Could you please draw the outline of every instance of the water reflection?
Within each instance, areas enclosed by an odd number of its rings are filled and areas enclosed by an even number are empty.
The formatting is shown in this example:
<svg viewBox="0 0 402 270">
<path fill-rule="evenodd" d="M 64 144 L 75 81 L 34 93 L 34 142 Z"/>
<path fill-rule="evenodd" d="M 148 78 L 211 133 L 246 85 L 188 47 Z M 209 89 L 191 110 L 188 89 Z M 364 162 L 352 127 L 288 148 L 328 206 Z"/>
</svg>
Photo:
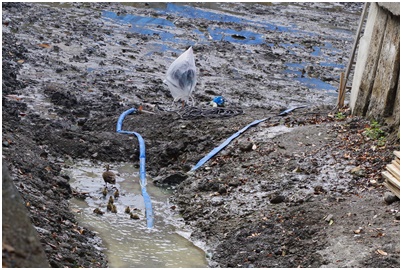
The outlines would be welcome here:
<svg viewBox="0 0 402 270">
<path fill-rule="evenodd" d="M 87 161 L 82 161 L 69 172 L 71 176 L 71 186 L 75 189 L 90 195 L 84 200 L 72 199 L 70 203 L 71 207 L 77 214 L 77 218 L 79 222 L 97 232 L 102 239 L 105 246 L 105 253 L 108 259 L 110 267 L 208 267 L 204 252 L 183 236 L 190 234 L 184 227 L 183 221 L 170 210 L 168 198 L 171 194 L 168 190 L 158 188 L 149 182 L 147 188 L 153 203 L 155 218 L 155 229 L 146 228 L 144 204 L 140 191 L 137 169 L 131 164 L 112 164 L 113 171 L 117 173 L 116 185 L 121 195 L 114 201 L 117 208 L 117 214 L 107 211 L 106 207 L 109 197 L 113 196 L 114 190 L 110 189 L 107 195 L 103 196 L 102 191 L 104 184 L 102 177 L 102 165 L 97 165 Z M 130 219 L 129 214 L 125 213 L 125 209 L 128 205 L 131 209 L 140 216 L 139 220 Z M 93 211 L 96 207 L 104 211 L 104 215 L 96 215 Z"/>
</svg>

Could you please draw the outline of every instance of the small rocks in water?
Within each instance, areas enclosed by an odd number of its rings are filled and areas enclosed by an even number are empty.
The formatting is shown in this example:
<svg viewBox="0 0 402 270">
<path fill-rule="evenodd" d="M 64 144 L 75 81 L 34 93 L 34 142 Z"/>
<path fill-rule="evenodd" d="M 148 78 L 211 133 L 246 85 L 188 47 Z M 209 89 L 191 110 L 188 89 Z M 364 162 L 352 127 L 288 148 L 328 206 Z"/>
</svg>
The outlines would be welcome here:
<svg viewBox="0 0 402 270">
<path fill-rule="evenodd" d="M 128 205 L 125 209 L 125 213 L 129 214 L 130 212 L 130 208 Z"/>
<path fill-rule="evenodd" d="M 134 213 L 130 213 L 130 218 L 133 219 L 140 219 L 139 215 Z"/>
<path fill-rule="evenodd" d="M 270 198 L 270 203 L 273 204 L 277 204 L 281 203 L 285 201 L 285 196 L 281 195 L 276 195 L 278 196 L 274 196 L 271 200 Z"/>
<path fill-rule="evenodd" d="M 98 208 L 95 208 L 93 211 L 93 213 L 100 215 L 103 215 L 105 213 Z"/>
<path fill-rule="evenodd" d="M 399 199 L 397 196 L 390 192 L 386 192 L 384 195 L 384 201 L 388 204 L 392 204 L 394 202 L 398 201 Z"/>
<path fill-rule="evenodd" d="M 116 188 L 116 192 L 115 190 L 114 194 L 115 200 L 118 196 L 119 198 L 119 192 Z"/>
</svg>

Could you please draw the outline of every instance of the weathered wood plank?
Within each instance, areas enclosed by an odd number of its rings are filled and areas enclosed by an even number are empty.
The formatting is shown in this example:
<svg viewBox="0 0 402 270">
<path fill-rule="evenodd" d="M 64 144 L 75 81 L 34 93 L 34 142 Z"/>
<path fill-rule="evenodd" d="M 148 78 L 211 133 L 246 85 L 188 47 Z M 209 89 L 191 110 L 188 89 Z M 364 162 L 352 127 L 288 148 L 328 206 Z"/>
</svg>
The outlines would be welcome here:
<svg viewBox="0 0 402 270">
<path fill-rule="evenodd" d="M 398 157 L 399 160 L 400 158 L 400 151 L 394 151 L 393 154 L 397 157 Z"/>
<path fill-rule="evenodd" d="M 374 25 L 372 31 L 371 39 L 369 42 L 368 50 L 367 59 L 365 63 L 364 70 L 360 82 L 356 97 L 357 97 L 354 105 L 353 114 L 365 116 L 366 114 L 371 96 L 372 89 L 374 84 L 374 77 L 376 73 L 379 58 L 384 36 L 384 30 L 386 26 L 387 20 L 387 16 L 386 12 L 375 3 L 371 3 L 369 17 L 367 23 L 368 24 L 370 20 L 375 20 Z M 362 61 L 360 58 L 363 56 L 359 56 L 358 61 Z M 367 42 L 363 36 L 362 40 Z M 368 32 L 370 29 L 367 29 Z"/>
<path fill-rule="evenodd" d="M 374 118 L 390 116 L 393 112 L 399 76 L 400 60 L 400 21 L 387 14 L 388 17 L 383 40 L 377 68 L 368 109 L 367 115 Z"/>
<path fill-rule="evenodd" d="M 400 198 L 400 189 L 399 189 L 391 184 L 386 182 L 384 182 L 384 185 L 390 190 L 399 198 Z"/>
<path fill-rule="evenodd" d="M 399 167 L 397 167 L 391 164 L 387 164 L 389 165 L 386 165 L 386 169 L 399 181 L 400 180 L 400 176 Z"/>
<path fill-rule="evenodd" d="M 387 171 L 383 171 L 382 174 L 383 177 L 386 178 L 386 182 L 387 181 L 393 185 L 398 188 L 400 188 L 400 182 L 393 176 L 388 172 Z"/>
</svg>

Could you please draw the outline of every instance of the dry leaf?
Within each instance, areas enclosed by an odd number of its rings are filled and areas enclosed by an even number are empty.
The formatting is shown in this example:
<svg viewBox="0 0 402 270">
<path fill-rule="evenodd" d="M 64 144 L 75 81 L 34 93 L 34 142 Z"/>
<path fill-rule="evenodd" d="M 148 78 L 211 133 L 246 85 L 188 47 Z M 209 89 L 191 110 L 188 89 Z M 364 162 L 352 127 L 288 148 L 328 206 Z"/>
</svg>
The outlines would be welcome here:
<svg viewBox="0 0 402 270">
<path fill-rule="evenodd" d="M 350 173 L 353 173 L 351 174 L 355 173 L 360 172 L 358 171 L 362 170 L 361 166 L 358 166 L 350 170 Z"/>
<path fill-rule="evenodd" d="M 388 255 L 387 252 L 383 251 L 384 250 L 377 249 L 377 251 L 376 252 L 381 255 L 385 256 Z"/>
<path fill-rule="evenodd" d="M 50 44 L 46 43 L 42 43 L 37 45 L 43 48 L 49 48 L 52 46 Z"/>
<path fill-rule="evenodd" d="M 247 237 L 250 238 L 251 238 L 259 236 L 261 233 L 253 233 L 249 236 Z"/>
<path fill-rule="evenodd" d="M 16 100 L 17 101 L 21 101 L 19 100 L 23 99 L 15 95 L 6 95 L 5 97 L 8 99 Z"/>
<path fill-rule="evenodd" d="M 2 246 L 2 250 L 5 251 L 10 252 L 8 253 L 15 252 L 15 250 L 12 246 L 7 244 L 3 242 Z"/>
<path fill-rule="evenodd" d="M 82 229 L 80 230 L 74 228 L 74 229 L 71 230 L 79 234 L 82 234 L 83 230 Z"/>
</svg>

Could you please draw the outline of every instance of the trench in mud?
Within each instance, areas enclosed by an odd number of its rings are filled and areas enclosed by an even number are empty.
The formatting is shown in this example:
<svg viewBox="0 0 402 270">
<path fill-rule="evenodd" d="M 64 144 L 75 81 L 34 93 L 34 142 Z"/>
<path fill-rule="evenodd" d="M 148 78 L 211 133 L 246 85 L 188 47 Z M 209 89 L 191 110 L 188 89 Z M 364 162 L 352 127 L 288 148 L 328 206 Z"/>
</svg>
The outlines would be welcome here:
<svg viewBox="0 0 402 270">
<path fill-rule="evenodd" d="M 139 185 L 138 169 L 134 168 L 134 165 L 129 163 L 111 164 L 111 170 L 116 173 L 116 187 L 120 194 L 114 202 L 117 208 L 117 213 L 109 212 L 106 207 L 110 196 L 114 196 L 114 191 L 110 185 L 106 197 L 102 193 L 104 183 L 102 176 L 104 164 L 96 164 L 89 161 L 78 161 L 68 172 L 71 178 L 70 183 L 73 189 L 88 194 L 85 200 L 74 198 L 70 201 L 70 207 L 75 214 L 79 223 L 95 231 L 102 240 L 104 246 L 99 248 L 104 250 L 109 262 L 109 267 L 150 267 L 154 268 L 165 267 L 207 267 L 206 255 L 202 249 L 202 243 L 197 243 L 198 246 L 188 240 L 191 232 L 185 228 L 183 220 L 178 214 L 171 210 L 168 200 L 172 192 L 166 189 L 155 187 L 148 178 L 147 190 L 151 197 L 154 214 L 154 228 L 148 229 L 146 225 L 145 208 Z M 129 205 L 131 212 L 138 215 L 141 219 L 131 219 L 130 215 L 124 212 Z M 97 207 L 105 213 L 99 216 L 93 212 Z"/>
</svg>

